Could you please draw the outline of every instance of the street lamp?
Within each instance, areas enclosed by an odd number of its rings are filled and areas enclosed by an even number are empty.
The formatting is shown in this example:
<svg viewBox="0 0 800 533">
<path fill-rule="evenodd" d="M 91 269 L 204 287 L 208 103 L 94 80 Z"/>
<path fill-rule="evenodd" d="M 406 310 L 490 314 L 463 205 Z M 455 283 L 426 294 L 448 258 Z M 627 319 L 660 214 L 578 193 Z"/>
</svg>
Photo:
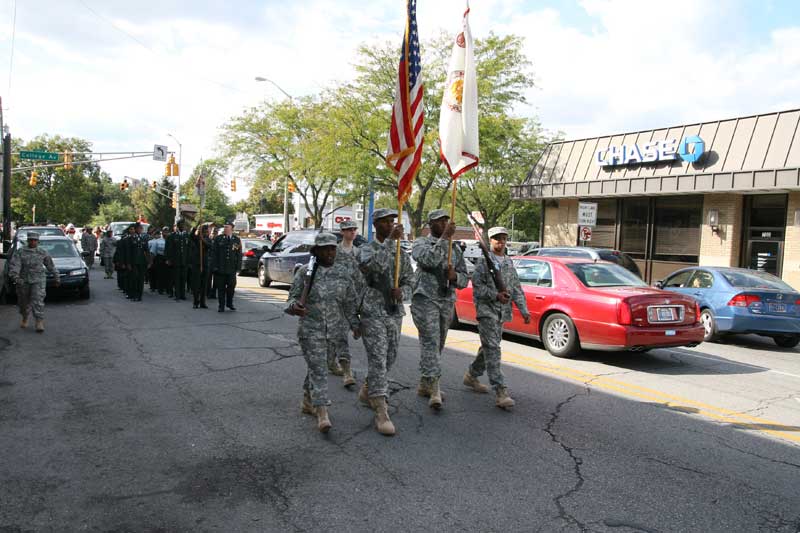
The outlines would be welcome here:
<svg viewBox="0 0 800 533">
<path fill-rule="evenodd" d="M 286 175 L 284 187 L 284 202 L 283 225 L 284 233 L 288 233 L 289 229 L 288 202 L 288 185 L 289 179 Z M 271 84 L 279 90 L 291 101 L 293 101 L 293 97 L 275 82 L 267 78 L 260 76 L 255 76 L 255 82 L 267 82 Z"/>
<path fill-rule="evenodd" d="M 182 145 L 180 141 L 171 133 L 167 133 L 168 136 L 172 138 L 178 143 L 179 147 L 179 167 L 176 191 L 177 191 L 176 198 L 176 210 L 175 221 L 176 225 L 180 217 L 180 197 L 181 175 L 183 169 L 182 164 Z"/>
</svg>

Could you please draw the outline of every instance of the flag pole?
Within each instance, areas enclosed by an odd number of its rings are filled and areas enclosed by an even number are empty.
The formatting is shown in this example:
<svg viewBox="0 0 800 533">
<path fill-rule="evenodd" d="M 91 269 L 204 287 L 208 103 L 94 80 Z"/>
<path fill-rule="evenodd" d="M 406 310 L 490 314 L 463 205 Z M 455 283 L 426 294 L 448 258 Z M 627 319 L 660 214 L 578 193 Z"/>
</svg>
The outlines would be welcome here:
<svg viewBox="0 0 800 533">
<path fill-rule="evenodd" d="M 455 218 L 455 214 L 457 194 L 457 181 L 454 177 L 452 187 L 452 196 L 450 214 L 450 221 L 454 222 Z M 449 238 L 448 259 L 447 264 L 449 268 L 452 264 L 453 234 Z"/>
<path fill-rule="evenodd" d="M 394 289 L 399 288 L 399 281 L 401 258 L 400 254 L 402 253 L 401 248 L 401 239 L 397 239 L 396 243 L 396 247 L 394 275 Z M 403 217 L 402 219 L 404 202 L 398 202 L 398 219 L 400 224 L 402 225 Z"/>
</svg>

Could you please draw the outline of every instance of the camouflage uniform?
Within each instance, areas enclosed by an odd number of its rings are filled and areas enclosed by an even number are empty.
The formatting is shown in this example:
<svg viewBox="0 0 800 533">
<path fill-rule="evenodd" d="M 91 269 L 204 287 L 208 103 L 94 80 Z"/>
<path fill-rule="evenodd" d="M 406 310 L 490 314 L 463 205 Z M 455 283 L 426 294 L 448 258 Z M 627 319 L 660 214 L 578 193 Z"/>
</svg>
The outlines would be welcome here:
<svg viewBox="0 0 800 533">
<path fill-rule="evenodd" d="M 19 312 L 25 320 L 31 311 L 36 320 L 44 320 L 44 301 L 46 293 L 46 272 L 48 271 L 58 280 L 59 274 L 49 254 L 41 248 L 30 248 L 26 246 L 15 251 L 9 263 L 9 275 L 16 285 Z"/>
<path fill-rule="evenodd" d="M 117 247 L 117 243 L 113 237 L 104 236 L 100 242 L 100 252 L 105 269 L 106 277 L 109 278 L 113 277 L 114 267 L 114 257 Z"/>
<path fill-rule="evenodd" d="M 352 280 L 357 297 L 356 302 L 360 301 L 360 296 L 363 289 L 363 277 L 360 272 L 355 257 L 356 247 L 349 250 L 345 249 L 340 243 L 337 247 L 336 259 L 333 268 L 337 269 L 344 277 Z M 349 331 L 344 310 L 343 308 L 339 316 L 340 316 L 339 336 L 331 341 L 332 345 L 328 351 L 328 362 L 329 366 L 335 366 L 335 361 L 351 361 L 351 356 L 349 348 L 348 331 Z"/>
<path fill-rule="evenodd" d="M 455 244 L 452 248 L 452 263 L 458 275 L 454 286 L 448 286 L 447 275 L 447 265 L 449 240 L 430 236 L 415 239 L 411 255 L 417 264 L 411 307 L 412 318 L 419 333 L 420 349 L 420 372 L 423 379 L 432 379 L 441 377 L 440 355 L 445 343 L 453 313 L 456 296 L 455 289 L 467 287 L 469 279 L 461 248 Z"/>
<path fill-rule="evenodd" d="M 507 290 L 512 298 L 506 305 L 497 300 L 498 290 L 483 258 L 478 260 L 472 277 L 473 291 L 473 298 L 476 309 L 481 346 L 475 359 L 469 368 L 469 374 L 476 379 L 487 371 L 490 383 L 496 391 L 505 386 L 501 366 L 501 356 L 502 324 L 512 320 L 512 312 L 511 301 L 515 304 L 524 317 L 529 315 L 524 295 L 512 260 L 507 257 L 501 258 L 491 254 L 495 261 Z"/>
<path fill-rule="evenodd" d="M 347 324 L 347 331 L 358 328 L 359 323 L 356 313 L 356 293 L 351 279 L 335 266 L 327 268 L 319 265 L 313 283 L 305 304 L 307 315 L 299 318 L 298 338 L 308 369 L 303 388 L 310 394 L 312 406 L 330 406 L 327 385 L 327 358 L 332 342 L 340 336 L 343 322 Z M 308 264 L 298 270 L 294 278 L 287 303 L 289 308 L 300 299 L 304 288 Z"/>
<path fill-rule="evenodd" d="M 362 334 L 368 361 L 368 394 L 370 398 L 382 396 L 388 398 L 388 385 L 387 374 L 396 360 L 402 320 L 405 312 L 402 302 L 391 306 L 386 296 L 394 284 L 395 257 L 397 242 L 387 238 L 383 243 L 374 240 L 359 247 L 356 258 L 364 276 L 365 286 L 361 299 Z M 413 272 L 410 261 L 405 252 L 401 251 L 399 285 L 402 290 L 404 300 L 408 300 L 411 296 L 413 280 Z"/>
</svg>

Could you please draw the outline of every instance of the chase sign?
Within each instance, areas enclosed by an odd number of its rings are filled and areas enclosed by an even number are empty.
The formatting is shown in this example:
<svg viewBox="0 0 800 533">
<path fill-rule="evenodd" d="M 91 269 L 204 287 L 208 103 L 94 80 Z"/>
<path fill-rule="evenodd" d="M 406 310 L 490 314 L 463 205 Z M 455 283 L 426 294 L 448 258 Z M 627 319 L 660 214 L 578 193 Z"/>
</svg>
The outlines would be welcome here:
<svg viewBox="0 0 800 533">
<path fill-rule="evenodd" d="M 688 163 L 696 163 L 705 151 L 704 141 L 697 135 L 692 135 L 683 138 L 680 142 L 675 138 L 648 142 L 641 145 L 635 144 L 627 144 L 619 146 L 612 146 L 595 151 L 595 162 L 600 166 L 614 166 L 675 160 L 676 156 Z"/>
</svg>

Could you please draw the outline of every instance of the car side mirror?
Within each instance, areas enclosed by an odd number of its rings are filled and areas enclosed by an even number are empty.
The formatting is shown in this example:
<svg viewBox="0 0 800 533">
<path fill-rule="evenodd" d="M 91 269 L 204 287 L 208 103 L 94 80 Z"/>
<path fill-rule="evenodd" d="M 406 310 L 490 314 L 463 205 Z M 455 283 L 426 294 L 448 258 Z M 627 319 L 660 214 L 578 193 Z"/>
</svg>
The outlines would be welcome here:
<svg viewBox="0 0 800 533">
<path fill-rule="evenodd" d="M 659 289 L 663 289 L 664 286 L 663 281 L 664 280 L 657 280 L 654 284 L 655 287 Z"/>
<path fill-rule="evenodd" d="M 265 252 L 269 251 L 270 247 L 267 245 L 263 245 L 261 249 Z"/>
</svg>

